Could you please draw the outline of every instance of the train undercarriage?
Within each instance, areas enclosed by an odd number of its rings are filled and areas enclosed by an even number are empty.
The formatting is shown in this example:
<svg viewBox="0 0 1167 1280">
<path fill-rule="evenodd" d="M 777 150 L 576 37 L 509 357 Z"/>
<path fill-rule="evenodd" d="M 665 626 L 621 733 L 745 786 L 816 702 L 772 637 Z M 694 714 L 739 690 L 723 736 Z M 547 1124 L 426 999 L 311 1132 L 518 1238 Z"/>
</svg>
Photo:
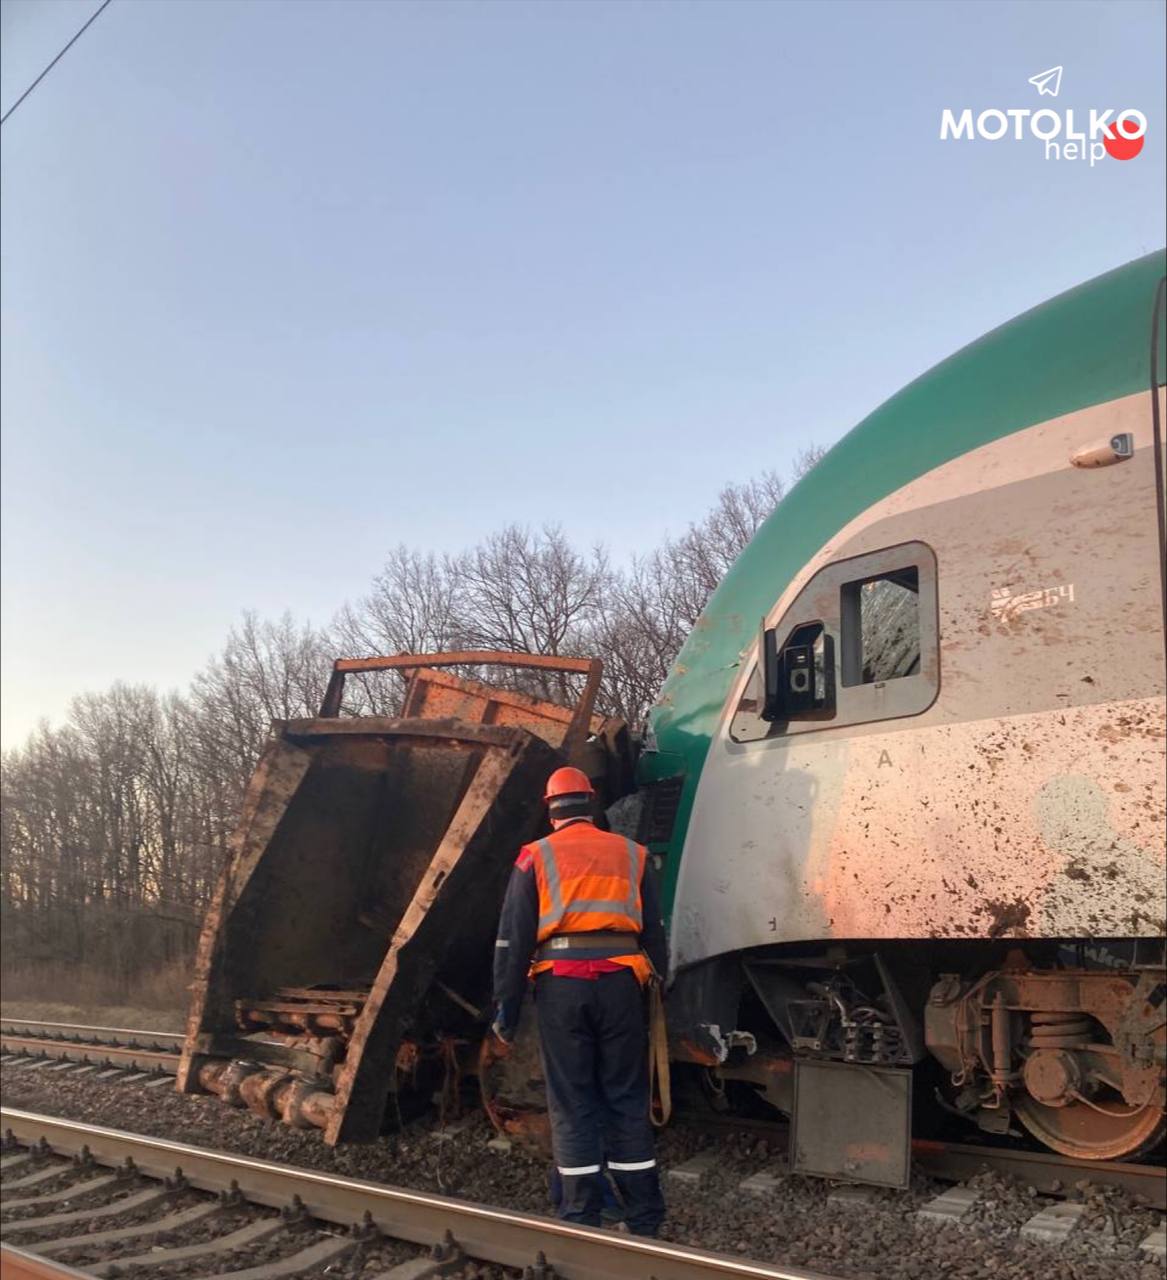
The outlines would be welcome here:
<svg viewBox="0 0 1167 1280">
<path fill-rule="evenodd" d="M 678 975 L 669 1001 L 673 1058 L 703 1069 L 707 1091 L 716 1102 L 730 1082 L 793 1119 L 792 1149 L 806 1172 L 895 1183 L 906 1179 L 905 1141 L 913 1126 L 955 1119 L 962 1128 L 1013 1140 L 1026 1136 L 1049 1149 L 1080 1160 L 1132 1160 L 1157 1148 L 1167 1131 L 1164 1109 L 1167 1060 L 1167 976 L 1161 939 L 1114 939 L 1099 943 L 1070 940 L 946 943 L 935 941 L 833 944 L 827 949 L 774 947 L 718 958 Z"/>
</svg>

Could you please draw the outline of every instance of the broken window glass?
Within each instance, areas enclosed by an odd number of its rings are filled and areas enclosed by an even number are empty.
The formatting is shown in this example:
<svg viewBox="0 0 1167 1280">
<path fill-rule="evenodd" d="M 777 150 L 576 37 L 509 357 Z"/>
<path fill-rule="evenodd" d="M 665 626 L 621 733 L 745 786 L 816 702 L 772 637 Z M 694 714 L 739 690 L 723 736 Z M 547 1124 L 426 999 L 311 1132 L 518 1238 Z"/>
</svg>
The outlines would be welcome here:
<svg viewBox="0 0 1167 1280">
<path fill-rule="evenodd" d="M 844 584 L 842 588 L 843 642 L 844 651 L 843 684 L 849 686 L 882 682 L 918 674 L 920 663 L 919 581 L 918 569 L 914 566 L 876 577 Z"/>
</svg>

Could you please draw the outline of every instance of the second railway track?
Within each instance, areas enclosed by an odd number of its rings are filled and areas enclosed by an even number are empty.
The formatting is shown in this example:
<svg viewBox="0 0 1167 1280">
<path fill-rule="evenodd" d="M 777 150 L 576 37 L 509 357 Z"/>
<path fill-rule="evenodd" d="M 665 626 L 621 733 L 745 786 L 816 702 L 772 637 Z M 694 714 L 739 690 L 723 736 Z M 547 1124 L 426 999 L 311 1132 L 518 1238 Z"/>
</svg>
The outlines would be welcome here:
<svg viewBox="0 0 1167 1280">
<path fill-rule="evenodd" d="M 0 1050 L 5 1055 L 29 1059 L 71 1061 L 83 1066 L 122 1068 L 173 1075 L 177 1073 L 183 1040 L 182 1034 L 8 1018 L 0 1021 Z"/>
</svg>

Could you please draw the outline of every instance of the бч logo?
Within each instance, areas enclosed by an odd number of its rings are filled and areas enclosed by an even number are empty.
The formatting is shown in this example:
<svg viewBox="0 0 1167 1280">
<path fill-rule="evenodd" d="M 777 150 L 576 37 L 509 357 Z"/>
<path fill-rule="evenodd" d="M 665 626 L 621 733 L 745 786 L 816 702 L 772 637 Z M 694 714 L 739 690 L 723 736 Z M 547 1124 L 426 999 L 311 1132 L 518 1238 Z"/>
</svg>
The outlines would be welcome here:
<svg viewBox="0 0 1167 1280">
<path fill-rule="evenodd" d="M 1023 140 L 1029 136 L 1044 144 L 1045 159 L 1088 160 L 1091 167 L 1104 158 L 1130 160 L 1142 151 L 1148 121 L 1141 111 L 1131 108 L 1090 109 L 1088 129 L 1076 129 L 1073 108 L 1061 112 L 1049 107 L 1035 109 L 1015 108 L 988 108 L 975 114 L 971 108 L 963 108 L 958 115 L 950 107 L 941 110 L 940 140 Z M 1058 97 L 1064 67 L 1057 66 L 1028 78 L 1040 96 Z"/>
</svg>

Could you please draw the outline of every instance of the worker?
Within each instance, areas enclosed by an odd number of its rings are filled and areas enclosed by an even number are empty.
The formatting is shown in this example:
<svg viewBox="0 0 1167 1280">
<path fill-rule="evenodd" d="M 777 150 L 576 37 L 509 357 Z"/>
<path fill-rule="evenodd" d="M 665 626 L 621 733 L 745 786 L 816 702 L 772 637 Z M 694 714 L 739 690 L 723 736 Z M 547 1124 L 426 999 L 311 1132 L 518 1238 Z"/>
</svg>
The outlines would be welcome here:
<svg viewBox="0 0 1167 1280">
<path fill-rule="evenodd" d="M 599 1227 L 604 1200 L 604 1166 L 610 1171 L 624 1205 L 626 1222 L 632 1234 L 656 1235 L 665 1214 L 651 1131 L 645 987 L 666 974 L 667 951 L 655 878 L 644 846 L 593 825 L 593 787 L 583 771 L 565 766 L 552 772 L 544 792 L 553 833 L 521 848 L 510 879 L 501 914 L 494 961 L 495 1034 L 506 1046 L 516 1033 L 529 968 L 534 980 L 535 1006 L 551 1124 L 553 1155 L 563 1185 L 559 1213 L 566 1221 Z"/>
</svg>

